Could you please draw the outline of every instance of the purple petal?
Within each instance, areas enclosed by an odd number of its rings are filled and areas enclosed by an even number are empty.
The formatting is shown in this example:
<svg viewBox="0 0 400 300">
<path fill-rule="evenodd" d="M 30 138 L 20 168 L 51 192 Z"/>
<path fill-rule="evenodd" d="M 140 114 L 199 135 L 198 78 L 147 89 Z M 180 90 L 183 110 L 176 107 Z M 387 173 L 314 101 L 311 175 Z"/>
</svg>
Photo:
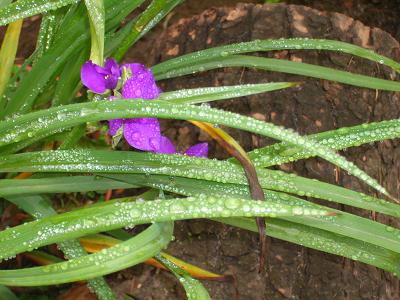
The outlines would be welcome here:
<svg viewBox="0 0 400 300">
<path fill-rule="evenodd" d="M 105 84 L 106 88 L 111 90 L 116 88 L 116 87 L 118 83 L 119 77 L 112 75 L 106 75 L 105 78 Z"/>
<path fill-rule="evenodd" d="M 158 125 L 159 123 L 158 119 L 156 118 L 135 118 L 135 123 L 144 124 L 153 124 Z"/>
<path fill-rule="evenodd" d="M 157 152 L 159 153 L 168 154 L 175 154 L 176 152 L 175 146 L 173 144 L 167 137 L 163 136 L 161 136 L 160 148 L 159 149 Z"/>
<path fill-rule="evenodd" d="M 104 68 L 108 73 L 113 75 L 120 76 L 121 72 L 120 71 L 119 66 L 116 60 L 112 58 L 107 58 L 105 62 Z"/>
<path fill-rule="evenodd" d="M 107 58 L 104 69 L 106 70 L 107 74 L 106 78 L 105 76 L 106 82 L 106 87 L 109 89 L 115 89 L 118 83 L 118 81 L 121 75 L 121 72 L 118 63 L 112 58 Z"/>
<path fill-rule="evenodd" d="M 108 135 L 109 133 L 112 137 L 113 136 L 117 133 L 118 129 L 122 126 L 123 120 L 124 119 L 112 119 L 114 120 L 109 120 L 109 128 Z"/>
<path fill-rule="evenodd" d="M 145 151 L 149 151 L 156 152 L 160 149 L 161 136 L 159 123 L 157 120 L 157 123 L 153 122 L 146 124 L 142 124 L 135 121 L 138 119 L 125 119 L 124 122 L 124 136 L 127 142 L 133 147 Z"/>
<path fill-rule="evenodd" d="M 122 94 L 123 98 L 128 99 L 133 99 L 137 98 L 146 99 L 154 99 L 158 97 L 160 93 L 160 90 L 157 86 L 151 70 L 147 69 L 141 64 L 130 64 L 124 66 L 130 68 L 132 72 L 132 77 L 127 80 L 124 85 L 122 89 Z"/>
<path fill-rule="evenodd" d="M 82 66 L 81 71 L 81 80 L 82 82 L 87 88 L 96 93 L 104 93 L 106 89 L 106 81 L 103 75 L 98 72 L 98 68 L 102 68 L 98 66 L 97 65 L 93 64 L 91 60 L 89 60 Z"/>
<path fill-rule="evenodd" d="M 186 150 L 184 154 L 190 156 L 202 157 L 207 158 L 208 156 L 208 143 L 198 143 L 200 144 L 196 144 Z"/>
</svg>

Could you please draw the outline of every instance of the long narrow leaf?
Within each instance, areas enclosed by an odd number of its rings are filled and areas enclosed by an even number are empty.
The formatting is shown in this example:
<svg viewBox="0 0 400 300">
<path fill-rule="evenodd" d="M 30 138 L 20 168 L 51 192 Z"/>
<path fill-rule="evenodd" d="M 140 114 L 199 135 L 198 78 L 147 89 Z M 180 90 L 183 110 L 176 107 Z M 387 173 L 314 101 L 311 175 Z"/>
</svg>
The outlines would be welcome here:
<svg viewBox="0 0 400 300">
<path fill-rule="evenodd" d="M 184 0 L 153 0 L 146 10 L 133 22 L 131 24 L 131 30 L 120 43 L 118 48 L 113 56 L 118 60 L 122 59 L 123 56 L 130 47 L 141 37 L 146 33 L 153 27 L 163 18 L 176 6 Z"/>
<path fill-rule="evenodd" d="M 104 191 L 108 189 L 124 189 L 135 188 L 138 186 L 112 180 L 98 176 L 64 176 L 60 177 L 56 177 L 33 179 L 26 179 L 22 180 L 16 179 L 6 179 L 0 180 L 0 197 L 8 197 L 18 195 L 20 196 L 25 195 L 36 194 L 59 193 L 79 192 L 98 191 Z"/>
<path fill-rule="evenodd" d="M 154 224 L 143 232 L 127 241 L 110 248 L 97 253 L 42 267 L 36 267 L 18 270 L 0 270 L 0 284 L 16 286 L 39 286 L 57 284 L 89 279 L 108 274 L 121 270 L 141 262 L 155 255 L 171 241 L 173 229 L 173 223 L 165 224 Z"/>
<path fill-rule="evenodd" d="M 278 39 L 256 40 L 253 41 L 238 43 L 211 48 L 183 55 L 166 61 L 157 65 L 152 69 L 157 73 L 164 73 L 181 67 L 190 65 L 199 60 L 204 61 L 204 60 L 215 59 L 231 55 L 251 52 L 285 50 L 317 50 L 334 51 L 348 54 L 364 58 L 390 67 L 398 72 L 400 71 L 400 63 L 384 56 L 378 54 L 371 50 L 367 49 L 351 44 L 339 41 L 322 39 L 296 38 L 285 39 Z"/>
<path fill-rule="evenodd" d="M 194 279 L 186 272 L 181 269 L 172 262 L 167 259 L 161 255 L 157 255 L 156 258 L 176 276 L 179 281 L 183 286 L 185 290 L 188 300 L 206 300 L 211 299 L 207 291 L 204 287 L 199 281 Z"/>
<path fill-rule="evenodd" d="M 396 119 L 394 120 L 384 121 L 365 124 L 349 127 L 343 127 L 339 129 L 309 135 L 310 138 L 334 150 L 341 150 L 347 148 L 378 141 L 389 139 L 400 138 L 400 121 Z M 285 143 L 280 143 L 251 151 L 248 154 L 256 166 L 261 167 L 266 167 L 274 165 L 281 164 L 315 156 L 313 153 L 292 145 Z M 234 162 L 233 158 L 228 161 Z"/>
<path fill-rule="evenodd" d="M 393 91 L 400 91 L 400 82 L 381 79 L 373 77 L 351 73 L 321 66 L 278 59 L 257 57 L 241 55 L 231 55 L 233 56 L 222 57 L 212 60 L 197 60 L 190 65 L 179 68 L 163 73 L 158 73 L 157 69 L 153 70 L 157 80 L 181 76 L 183 75 L 192 74 L 196 72 L 226 67 L 246 67 L 286 73 L 306 76 L 320 79 L 324 79 L 365 88 Z"/>
<path fill-rule="evenodd" d="M 278 193 L 273 191 L 265 190 L 265 197 L 270 201 L 296 205 L 300 215 L 295 217 L 296 218 L 282 216 L 280 218 L 288 220 L 292 222 L 310 226 L 332 232 L 338 234 L 342 234 L 351 238 L 374 244 L 393 251 L 398 252 L 400 248 L 400 241 L 398 237 L 400 234 L 400 230 L 393 227 L 388 226 L 363 218 L 347 213 L 320 206 L 315 204 L 286 194 Z M 190 180 L 175 178 L 173 183 L 159 187 L 168 191 L 179 191 L 180 194 L 187 196 L 202 194 L 215 196 L 220 195 L 228 195 L 244 197 L 248 198 L 250 196 L 246 186 L 226 186 L 223 184 L 207 183 L 200 181 L 194 181 L 190 186 Z M 107 177 L 121 180 L 127 182 L 137 182 L 132 175 L 108 175 Z M 314 216 L 310 213 L 315 209 L 326 209 L 336 216 Z M 304 217 L 300 214 L 307 213 Z"/>
<path fill-rule="evenodd" d="M 43 197 L 38 195 L 31 195 L 29 196 L 19 196 L 7 197 L 6 199 L 11 202 L 15 204 L 23 210 L 36 218 L 41 218 L 49 216 L 55 215 L 56 213 L 49 202 Z M 97 278 L 93 278 L 88 281 L 88 285 L 96 294 L 100 300 L 109 300 L 116 299 L 111 289 L 103 278 L 99 277 Z M 62 250 L 66 258 L 71 260 L 80 257 L 87 255 L 85 251 L 81 246 L 78 241 L 74 240 L 67 240 L 65 241 L 60 241 L 58 244 L 59 249 Z"/>
<path fill-rule="evenodd" d="M 225 125 L 235 128 L 245 130 L 287 142 L 301 147 L 335 164 L 363 181 L 383 194 L 390 196 L 380 184 L 355 165 L 326 147 L 310 139 L 301 136 L 291 130 L 243 116 L 206 107 L 200 107 L 172 104 L 157 100 L 150 101 L 134 100 L 135 101 L 127 100 L 123 101 L 102 101 L 57 107 L 24 115 L 14 120 L 0 121 L 0 146 L 17 142 L 38 135 L 42 135 L 62 128 L 74 126 L 89 121 L 97 121 L 107 119 L 126 118 L 151 117 L 170 118 L 192 120 Z"/>
<path fill-rule="evenodd" d="M 0 26 L 13 22 L 17 20 L 32 16 L 37 14 L 47 12 L 76 2 L 80 0 L 49 0 L 51 1 L 43 0 L 35 0 L 34 4 L 29 0 L 19 0 L 7 6 L 0 9 Z"/>
<path fill-rule="evenodd" d="M 5 106 L 3 95 L 5 89 L 9 81 L 14 63 L 15 58 L 18 46 L 19 39 L 22 25 L 22 20 L 19 20 L 10 24 L 8 27 L 1 46 L 0 53 L 0 109 L 4 109 L 4 104 Z"/>
<path fill-rule="evenodd" d="M 90 57 L 93 62 L 98 65 L 103 65 L 104 55 L 104 45 L 105 23 L 105 18 L 104 5 L 103 0 L 84 0 L 88 11 L 90 23 L 91 39 L 91 52 Z"/>
<path fill-rule="evenodd" d="M 43 218 L 29 223 L 29 226 L 23 225 L 4 230 L 0 234 L 0 258 L 9 258 L 19 253 L 49 244 L 71 239 L 90 234 L 138 224 L 147 224 L 153 222 L 165 222 L 176 220 L 210 217 L 255 216 L 284 216 L 297 215 L 299 211 L 298 206 L 289 205 L 271 201 L 265 202 L 230 197 L 217 199 L 213 197 L 197 197 L 192 198 L 163 200 L 156 200 L 142 203 L 138 202 L 131 203 L 127 202 L 111 202 L 58 215 Z M 326 214 L 326 210 L 301 211 L 302 214 Z"/>
<path fill-rule="evenodd" d="M 268 229 L 265 233 L 270 236 L 321 251 L 338 255 L 375 266 L 390 272 L 399 277 L 400 271 L 400 267 L 398 263 L 400 256 L 398 253 L 367 243 L 355 240 L 342 235 L 335 234 L 322 230 L 278 219 L 267 219 Z M 257 229 L 255 221 L 248 218 L 226 218 L 222 219 L 216 219 L 216 221 L 252 231 L 257 233 Z"/>
</svg>

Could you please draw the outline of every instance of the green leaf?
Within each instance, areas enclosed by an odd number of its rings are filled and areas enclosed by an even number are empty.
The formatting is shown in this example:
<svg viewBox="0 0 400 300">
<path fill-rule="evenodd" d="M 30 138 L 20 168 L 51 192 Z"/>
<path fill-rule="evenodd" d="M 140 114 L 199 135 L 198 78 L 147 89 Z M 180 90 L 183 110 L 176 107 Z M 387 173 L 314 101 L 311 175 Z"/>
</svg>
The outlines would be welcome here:
<svg viewBox="0 0 400 300">
<path fill-rule="evenodd" d="M 8 288 L 2 285 L 0 285 L 0 300 L 19 300 L 19 298 Z"/>
<path fill-rule="evenodd" d="M 50 49 L 43 56 L 33 67 L 31 72 L 25 74 L 24 79 L 20 81 L 18 77 L 13 78 L 13 86 L 19 85 L 17 90 L 9 90 L 7 94 L 9 104 L 5 110 L 0 110 L 0 120 L 8 115 L 30 111 L 35 103 L 39 95 L 56 83 L 56 78 L 60 74 L 67 63 L 79 56 L 88 43 L 90 38 L 88 29 L 89 25 L 88 18 L 84 17 L 87 13 L 85 5 L 82 1 L 80 5 L 73 5 L 66 14 L 62 22 Z M 104 2 L 106 13 L 106 32 L 113 29 L 134 9 L 144 0 L 108 0 Z M 79 78 L 79 72 L 73 75 L 74 79 Z M 69 95 L 64 95 L 67 99 Z"/>
<path fill-rule="evenodd" d="M 154 224 L 144 231 L 136 236 L 111 248 L 105 249 L 97 253 L 46 266 L 29 268 L 18 270 L 0 270 L 0 283 L 7 285 L 18 286 L 39 286 L 57 284 L 89 279 L 108 274 L 121 270 L 147 260 L 161 251 L 172 240 L 173 227 L 173 223 L 165 223 L 161 224 Z"/>
<path fill-rule="evenodd" d="M 8 5 L 13 1 L 11 0 L 0 0 L 0 8 L 2 8 Z"/>
<path fill-rule="evenodd" d="M 38 247 L 95 233 L 123 227 L 131 227 L 138 224 L 146 224 L 154 222 L 167 222 L 175 220 L 210 217 L 255 216 L 288 216 L 300 214 L 327 214 L 326 210 L 317 209 L 300 211 L 298 206 L 270 201 L 266 202 L 230 197 L 191 197 L 183 199 L 181 198 L 165 200 L 157 200 L 146 202 L 126 202 L 110 201 L 86 208 L 44 218 L 31 222 L 27 225 L 20 225 L 0 232 L 0 259 L 8 258 L 24 251 L 30 251 Z"/>
<path fill-rule="evenodd" d="M 60 74 L 60 78 L 56 85 L 56 86 L 52 100 L 52 106 L 56 106 L 70 104 L 81 87 L 80 80 L 80 70 L 82 66 L 86 61 L 89 54 L 89 48 L 85 48 L 79 53 L 75 56 L 74 60 L 66 65 Z"/>
<path fill-rule="evenodd" d="M 347 148 L 378 141 L 389 139 L 400 138 L 400 123 L 399 119 L 395 119 L 396 120 L 383 121 L 359 125 L 351 127 L 343 127 L 339 129 L 313 134 L 308 137 L 334 150 L 341 150 Z M 315 156 L 315 154 L 295 146 L 285 143 L 281 143 L 250 151 L 248 154 L 256 166 L 261 167 L 266 167 L 281 164 Z M 235 162 L 235 159 L 229 159 L 230 162 Z"/>
<path fill-rule="evenodd" d="M 9 81 L 14 63 L 15 58 L 18 46 L 19 39 L 22 25 L 22 20 L 14 22 L 9 25 L 5 34 L 0 51 L 0 109 L 4 109 L 5 103 L 6 98 L 3 98 L 3 94 L 6 87 Z"/>
<path fill-rule="evenodd" d="M 325 230 L 338 234 L 346 235 L 351 238 L 377 245 L 399 253 L 400 245 L 400 230 L 393 227 L 388 226 L 344 212 L 325 207 L 288 195 L 264 189 L 265 197 L 268 201 L 297 206 L 296 211 L 300 214 L 295 217 L 280 216 L 279 218 Z M 107 178 L 116 179 L 127 182 L 138 183 L 143 182 L 148 186 L 182 194 L 186 196 L 198 195 L 199 193 L 216 197 L 230 195 L 236 197 L 250 198 L 248 187 L 244 185 L 237 185 L 217 184 L 213 182 L 195 181 L 176 177 L 172 180 L 159 181 L 159 176 L 154 179 L 140 180 L 139 176 L 130 175 L 105 175 Z M 319 210 L 326 209 L 336 216 L 314 216 L 311 212 L 315 209 Z M 392 205 L 397 207 L 397 214 L 399 211 L 399 205 Z M 305 211 L 307 215 L 301 216 Z M 260 176 L 261 180 L 265 178 Z"/>
<path fill-rule="evenodd" d="M 172 262 L 159 254 L 156 257 L 156 259 L 172 272 L 183 286 L 185 290 L 186 294 L 188 300 L 204 300 L 211 299 L 207 291 L 201 283 L 197 280 L 191 277 L 189 273 L 188 273 L 177 266 Z"/>
<path fill-rule="evenodd" d="M 65 15 L 66 10 L 62 8 L 52 11 L 43 14 L 39 31 L 35 51 L 33 55 L 33 65 L 49 50 L 57 34 L 60 24 L 62 20 Z"/>
<path fill-rule="evenodd" d="M 190 74 L 197 72 L 219 68 L 228 67 L 246 67 L 299 75 L 321 79 L 325 79 L 355 86 L 373 89 L 392 91 L 400 91 L 400 82 L 388 80 L 337 70 L 330 68 L 310 64 L 277 59 L 238 55 L 230 56 L 217 58 L 219 59 L 195 60 L 192 64 L 171 70 L 167 72 L 159 72 L 158 68 L 154 67 L 153 70 L 155 77 L 158 80 Z"/>
<path fill-rule="evenodd" d="M 399 253 L 394 252 L 369 243 L 360 241 L 344 236 L 311 227 L 298 224 L 278 219 L 266 219 L 267 227 L 266 234 L 269 236 L 321 251 L 338 255 L 369 264 L 390 272 L 399 277 L 400 271 L 399 261 L 400 257 Z M 226 218 L 222 219 L 215 219 L 216 221 L 252 231 L 257 233 L 257 227 L 255 221 L 248 218 Z"/>
<path fill-rule="evenodd" d="M 283 39 L 275 39 L 257 40 L 226 45 L 203 50 L 179 56 L 161 63 L 153 67 L 153 71 L 157 74 L 164 74 L 170 71 L 182 68 L 182 67 L 189 66 L 199 61 L 201 62 L 211 60 L 215 60 L 232 55 L 251 52 L 285 50 L 315 50 L 334 51 L 360 57 L 381 64 L 385 65 L 399 72 L 400 70 L 400 63 L 384 56 L 380 55 L 369 49 L 367 49 L 351 44 L 339 41 L 322 39 L 296 38 Z"/>
<path fill-rule="evenodd" d="M 126 34 L 120 42 L 118 48 L 113 55 L 117 61 L 121 60 L 124 55 L 129 48 L 146 33 L 152 28 L 163 18 L 176 6 L 184 0 L 153 0 L 143 13 L 135 20 L 129 24 L 130 31 L 126 31 Z"/>
<path fill-rule="evenodd" d="M 232 86 L 210 87 L 176 90 L 178 91 L 165 92 L 160 95 L 159 100 L 169 101 L 176 104 L 195 104 L 241 97 L 255 94 L 268 92 L 293 87 L 298 85 L 298 83 L 292 82 L 273 82 L 271 83 L 238 85 Z"/>
<path fill-rule="evenodd" d="M 20 196 L 34 194 L 61 193 L 97 191 L 104 191 L 108 189 L 121 189 L 138 188 L 134 185 L 116 181 L 98 176 L 61 176 L 59 177 L 52 177 L 32 179 L 28 178 L 23 180 L 17 179 L 4 179 L 0 180 L 0 196 L 3 197 Z M 25 196 L 20 198 L 25 199 Z M 31 200 L 26 203 L 32 202 Z"/>
<path fill-rule="evenodd" d="M 5 162 L 0 162 L 0 172 L 12 171 L 29 172 L 63 172 L 122 173 L 129 177 L 128 173 L 137 174 L 177 176 L 212 181 L 216 182 L 240 184 L 244 186 L 247 182 L 242 169 L 238 166 L 227 162 L 180 156 L 160 155 L 147 153 L 100 151 L 93 150 L 87 151 L 77 150 L 75 151 L 60 151 L 29 153 L 4 157 Z M 337 186 L 285 173 L 280 171 L 257 169 L 261 185 L 265 189 L 270 189 L 314 197 L 375 211 L 399 217 L 400 209 L 398 205 Z M 14 195 L 19 193 L 44 192 L 63 192 L 82 191 L 112 188 L 131 188 L 126 182 L 117 182 L 99 177 L 71 177 L 49 178 L 45 180 L 34 179 L 16 180 L 8 179 L 0 180 L 0 195 Z M 140 175 L 130 184 L 139 185 L 145 185 L 152 182 L 153 178 L 149 179 Z M 164 184 L 174 183 L 174 181 L 167 180 Z"/>
<path fill-rule="evenodd" d="M 90 59 L 96 64 L 102 66 L 104 61 L 104 45 L 105 23 L 105 14 L 103 0 L 84 0 L 88 11 L 90 23 L 91 39 L 91 50 Z"/>
<path fill-rule="evenodd" d="M 369 176 L 355 165 L 333 151 L 327 147 L 323 146 L 312 140 L 301 136 L 291 130 L 244 116 L 207 107 L 201 107 L 173 104 L 158 100 L 148 101 L 135 99 L 137 100 L 111 101 L 100 101 L 89 103 L 84 103 L 52 108 L 24 115 L 14 119 L 0 122 L 0 146 L 17 142 L 38 135 L 43 135 L 47 132 L 53 132 L 59 129 L 71 127 L 85 122 L 123 118 L 154 117 L 193 120 L 224 125 L 270 137 L 299 146 L 335 164 L 363 181 L 383 194 L 390 196 L 384 188 L 374 179 Z"/>
<path fill-rule="evenodd" d="M 37 14 L 46 12 L 57 9 L 64 6 L 77 2 L 77 0 L 35 0 L 33 4 L 31 0 L 19 0 L 1 9 L 0 10 L 0 26 L 5 25 L 14 21 L 32 16 Z"/>
<path fill-rule="evenodd" d="M 6 199 L 11 202 L 15 204 L 23 210 L 36 218 L 41 218 L 55 215 L 56 213 L 51 204 L 47 199 L 41 196 L 37 195 L 29 195 L 27 196 L 17 196 L 7 197 Z M 88 281 L 88 285 L 96 294 L 100 300 L 109 300 L 116 299 L 111 289 L 107 284 L 104 278 L 98 277 L 100 278 L 93 278 Z M 60 241 L 58 244 L 59 249 L 64 253 L 67 259 L 72 259 L 80 257 L 87 255 L 86 251 L 82 248 L 79 242 L 75 240 L 68 240 L 66 241 Z"/>
</svg>

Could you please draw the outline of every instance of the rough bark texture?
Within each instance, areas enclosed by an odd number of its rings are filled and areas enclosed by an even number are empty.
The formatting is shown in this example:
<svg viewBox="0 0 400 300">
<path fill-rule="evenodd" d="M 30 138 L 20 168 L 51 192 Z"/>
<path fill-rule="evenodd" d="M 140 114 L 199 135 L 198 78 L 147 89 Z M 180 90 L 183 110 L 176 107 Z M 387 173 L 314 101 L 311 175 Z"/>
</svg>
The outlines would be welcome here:
<svg viewBox="0 0 400 300">
<path fill-rule="evenodd" d="M 274 239 L 268 239 L 268 268 L 266 276 L 260 276 L 257 271 L 258 247 L 256 234 L 205 221 L 180 222 L 176 232 L 176 240 L 169 248 L 170 252 L 188 261 L 211 270 L 222 273 L 228 270 L 236 274 L 240 299 L 399 299 L 399 281 L 389 274 L 361 263 L 301 247 Z M 228 100 L 214 106 L 295 129 L 303 135 L 361 123 L 396 118 L 400 116 L 399 94 L 352 87 L 337 83 L 289 75 L 246 69 L 228 69 L 206 72 L 163 82 L 161 86 L 164 91 L 193 87 L 295 80 L 305 81 L 301 88 L 248 97 L 238 100 Z M 154 63 L 187 53 L 224 44 L 260 39 L 290 37 L 324 38 L 345 41 L 372 49 L 400 61 L 399 43 L 385 32 L 379 29 L 366 27 L 361 23 L 339 13 L 326 13 L 300 6 L 288 5 L 238 5 L 235 9 L 210 9 L 198 16 L 183 20 L 167 29 L 154 50 Z M 399 198 L 400 150 L 399 141 L 386 141 L 347 150 L 343 154 L 381 182 L 394 195 Z M 306 62 L 388 79 L 395 79 L 395 74 L 380 65 L 343 54 L 314 51 L 281 51 L 257 54 L 258 55 Z M 338 170 L 332 165 L 320 159 L 311 159 L 280 167 L 281 169 L 372 194 L 371 190 L 352 177 Z M 158 273 L 157 278 L 151 269 L 145 267 L 145 276 L 137 277 L 142 288 L 131 291 L 139 299 L 183 299 L 183 292 L 174 282 L 170 274 Z M 210 138 L 185 122 L 165 122 L 165 134 L 172 138 L 179 147 L 185 148 L 199 141 L 209 141 L 211 146 L 211 157 L 226 158 L 224 151 L 213 143 Z M 273 141 L 249 133 L 227 129 L 247 150 L 267 145 Z M 205 282 L 213 299 L 234 299 L 234 286 L 229 283 Z M 398 227 L 400 222 L 381 215 L 346 207 L 336 206 L 349 212 L 354 212 Z"/>
</svg>

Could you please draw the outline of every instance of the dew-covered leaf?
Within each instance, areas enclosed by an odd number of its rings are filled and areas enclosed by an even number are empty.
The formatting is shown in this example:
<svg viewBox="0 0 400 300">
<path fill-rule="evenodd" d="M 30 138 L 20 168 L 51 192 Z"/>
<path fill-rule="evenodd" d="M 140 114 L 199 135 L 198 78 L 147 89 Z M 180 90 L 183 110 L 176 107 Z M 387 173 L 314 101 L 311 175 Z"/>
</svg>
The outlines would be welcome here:
<svg viewBox="0 0 400 300">
<path fill-rule="evenodd" d="M 357 167 L 354 163 L 350 162 L 327 147 L 322 145 L 311 139 L 299 135 L 292 130 L 244 116 L 207 107 L 201 107 L 173 104 L 158 100 L 148 101 L 138 100 L 126 101 L 101 101 L 69 105 L 62 107 L 57 107 L 24 115 L 14 119 L 0 122 L 0 146 L 20 141 L 38 135 L 43 135 L 47 132 L 53 132 L 62 128 L 72 127 L 85 122 L 121 118 L 153 117 L 192 120 L 224 125 L 270 137 L 301 147 L 319 156 L 340 167 L 382 193 L 390 196 L 386 190 L 374 179 Z M 0 164 L 7 163 L 1 159 Z"/>
</svg>

